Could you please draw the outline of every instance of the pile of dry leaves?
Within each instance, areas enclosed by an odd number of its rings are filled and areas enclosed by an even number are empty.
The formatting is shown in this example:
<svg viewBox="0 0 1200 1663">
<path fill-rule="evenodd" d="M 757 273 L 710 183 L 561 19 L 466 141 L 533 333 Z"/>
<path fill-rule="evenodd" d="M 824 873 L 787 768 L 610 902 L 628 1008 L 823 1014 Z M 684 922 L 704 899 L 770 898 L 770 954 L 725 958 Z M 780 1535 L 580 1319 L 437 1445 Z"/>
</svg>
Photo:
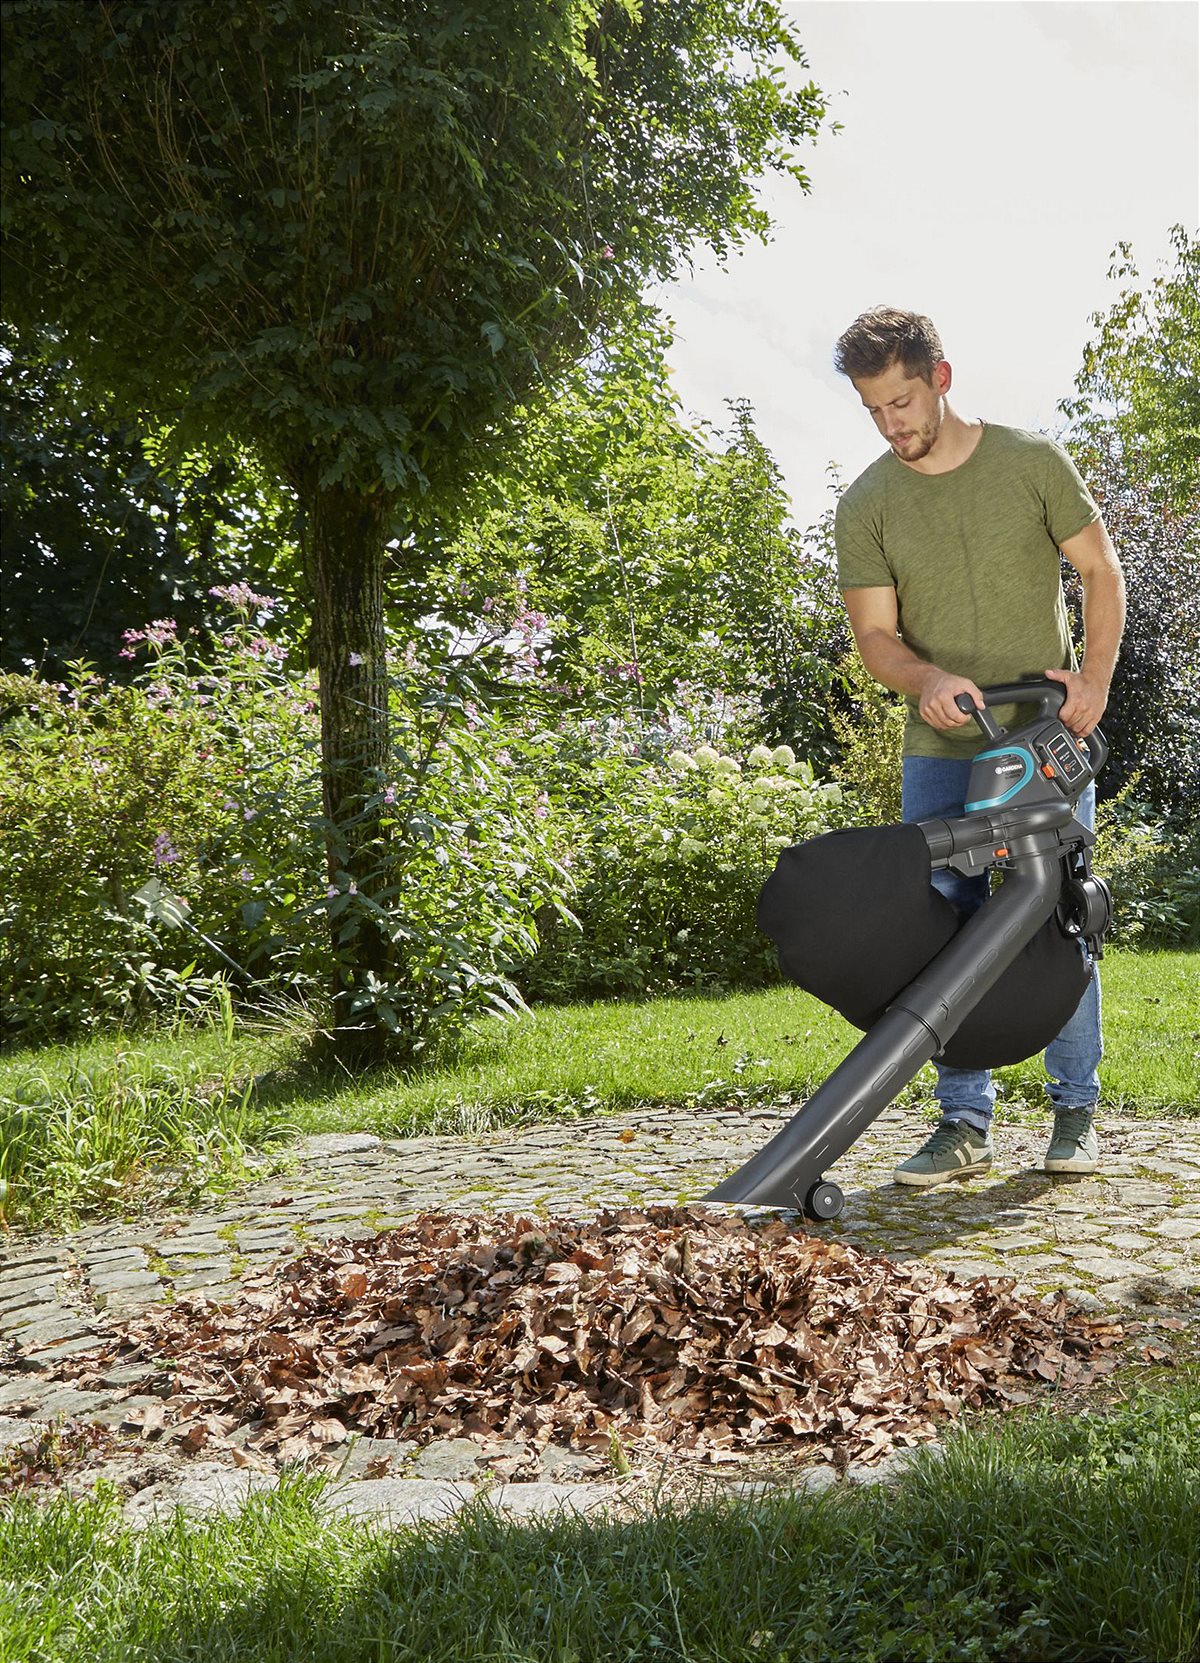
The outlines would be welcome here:
<svg viewBox="0 0 1200 1663">
<path fill-rule="evenodd" d="M 754 1446 L 789 1445 L 839 1461 L 865 1459 L 934 1436 L 937 1421 L 967 1405 L 1027 1400 L 1036 1381 L 1080 1385 L 1113 1367 L 1121 1329 L 1072 1311 L 1063 1295 L 1044 1304 L 1016 1296 L 1010 1278 L 960 1280 L 924 1266 L 902 1265 L 788 1228 L 688 1209 L 606 1211 L 593 1222 L 428 1214 L 371 1240 L 332 1243 L 247 1286 L 237 1301 L 220 1307 L 184 1302 L 143 1312 L 115 1337 L 102 1364 L 83 1358 L 70 1371 L 83 1384 L 120 1362 L 146 1361 L 148 1374 L 128 1391 L 168 1390 L 142 1417 L 142 1431 L 168 1430 L 193 1450 L 251 1423 L 244 1444 L 282 1458 L 307 1455 L 356 1433 L 427 1441 L 451 1435 L 605 1448 L 614 1432 L 627 1444 L 720 1460 Z"/>
</svg>

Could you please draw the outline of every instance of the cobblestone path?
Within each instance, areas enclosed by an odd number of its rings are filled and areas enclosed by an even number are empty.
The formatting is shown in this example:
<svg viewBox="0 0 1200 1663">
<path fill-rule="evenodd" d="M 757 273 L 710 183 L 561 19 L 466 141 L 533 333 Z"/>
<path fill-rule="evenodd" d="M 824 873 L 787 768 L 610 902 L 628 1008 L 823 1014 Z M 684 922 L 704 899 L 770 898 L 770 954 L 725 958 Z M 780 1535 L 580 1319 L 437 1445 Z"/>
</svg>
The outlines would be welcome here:
<svg viewBox="0 0 1200 1663">
<path fill-rule="evenodd" d="M 30 1422 L 64 1414 L 120 1426 L 119 1378 L 109 1397 L 52 1381 L 56 1363 L 88 1348 L 105 1320 L 185 1290 L 219 1300 L 236 1292 L 240 1278 L 330 1237 L 372 1234 L 423 1210 L 522 1211 L 582 1216 L 607 1206 L 694 1203 L 768 1139 L 792 1111 L 738 1110 L 636 1112 L 472 1137 L 424 1137 L 389 1144 L 367 1135 L 320 1135 L 298 1144 L 286 1169 L 252 1184 L 219 1208 L 84 1228 L 63 1239 L 23 1239 L 0 1248 L 0 1447 L 28 1434 Z M 1093 1178 L 1051 1177 L 1040 1170 L 1049 1124 L 996 1126 L 996 1162 L 988 1177 L 920 1192 L 894 1185 L 890 1170 L 921 1142 L 926 1125 L 918 1114 L 894 1109 L 886 1113 L 830 1173 L 847 1193 L 840 1218 L 808 1228 L 898 1260 L 922 1259 L 964 1275 L 1005 1273 L 1034 1291 L 1067 1288 L 1081 1305 L 1200 1319 L 1200 1122 L 1107 1119 L 1101 1124 L 1102 1168 Z M 473 1470 L 461 1461 L 424 1469 L 430 1507 L 446 1511 L 445 1482 Z M 242 1488 L 263 1475 L 239 1473 Z"/>
</svg>

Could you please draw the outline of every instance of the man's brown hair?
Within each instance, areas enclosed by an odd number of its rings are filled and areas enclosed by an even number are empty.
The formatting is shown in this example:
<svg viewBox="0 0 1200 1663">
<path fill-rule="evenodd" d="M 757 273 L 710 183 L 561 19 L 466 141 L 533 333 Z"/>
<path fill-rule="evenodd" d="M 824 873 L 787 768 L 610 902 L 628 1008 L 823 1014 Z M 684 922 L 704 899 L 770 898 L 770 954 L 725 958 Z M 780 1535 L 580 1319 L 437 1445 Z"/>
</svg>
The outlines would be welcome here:
<svg viewBox="0 0 1200 1663">
<path fill-rule="evenodd" d="M 837 340 L 833 362 L 837 370 L 853 380 L 877 377 L 899 360 L 908 376 L 920 376 L 927 384 L 932 382 L 933 368 L 944 356 L 941 340 L 931 320 L 923 315 L 888 307 L 877 307 L 860 315 Z"/>
</svg>

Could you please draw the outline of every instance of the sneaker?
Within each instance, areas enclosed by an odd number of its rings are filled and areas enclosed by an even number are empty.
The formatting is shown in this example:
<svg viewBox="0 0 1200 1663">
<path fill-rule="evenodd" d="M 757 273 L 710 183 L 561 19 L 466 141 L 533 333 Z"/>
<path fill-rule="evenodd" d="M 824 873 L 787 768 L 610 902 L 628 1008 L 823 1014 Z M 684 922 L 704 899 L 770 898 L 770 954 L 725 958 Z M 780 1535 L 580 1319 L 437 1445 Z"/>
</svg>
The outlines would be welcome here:
<svg viewBox="0 0 1200 1663">
<path fill-rule="evenodd" d="M 918 1153 L 894 1169 L 894 1179 L 897 1183 L 926 1187 L 985 1172 L 991 1167 L 993 1156 L 993 1147 L 989 1133 L 980 1133 L 964 1121 L 941 1121 Z"/>
<path fill-rule="evenodd" d="M 1055 1114 L 1053 1134 L 1044 1159 L 1044 1170 L 1051 1173 L 1090 1174 L 1098 1167 L 1099 1151 L 1098 1141 L 1090 1107 L 1073 1109 L 1059 1109 Z"/>
</svg>

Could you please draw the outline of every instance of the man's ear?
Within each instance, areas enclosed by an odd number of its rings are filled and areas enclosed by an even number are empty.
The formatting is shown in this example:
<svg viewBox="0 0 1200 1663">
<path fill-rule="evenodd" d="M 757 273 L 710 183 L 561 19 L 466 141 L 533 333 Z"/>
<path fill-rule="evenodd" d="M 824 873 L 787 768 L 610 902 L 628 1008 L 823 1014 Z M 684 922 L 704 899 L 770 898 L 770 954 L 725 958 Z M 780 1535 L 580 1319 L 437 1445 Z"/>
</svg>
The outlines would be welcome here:
<svg viewBox="0 0 1200 1663">
<path fill-rule="evenodd" d="M 952 382 L 952 368 L 948 361 L 940 360 L 933 366 L 933 386 L 938 395 L 945 395 L 950 389 Z"/>
</svg>

